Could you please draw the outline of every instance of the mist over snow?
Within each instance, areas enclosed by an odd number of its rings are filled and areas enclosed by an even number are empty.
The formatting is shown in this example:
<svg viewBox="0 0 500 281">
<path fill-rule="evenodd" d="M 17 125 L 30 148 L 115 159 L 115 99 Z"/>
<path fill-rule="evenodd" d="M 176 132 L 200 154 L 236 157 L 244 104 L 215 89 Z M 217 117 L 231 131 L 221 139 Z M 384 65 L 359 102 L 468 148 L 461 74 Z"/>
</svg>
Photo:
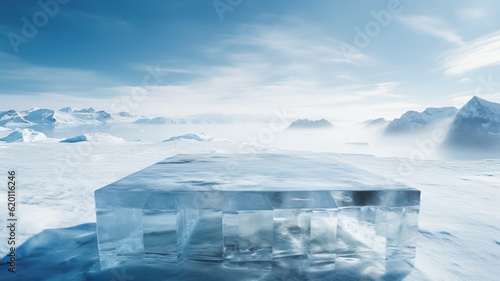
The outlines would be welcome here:
<svg viewBox="0 0 500 281">
<path fill-rule="evenodd" d="M 335 126 L 325 119 L 314 120 L 289 118 L 282 120 L 276 116 L 246 115 L 205 114 L 182 117 L 140 116 L 124 112 L 112 114 L 92 108 L 82 109 L 67 107 L 57 110 L 34 108 L 19 112 L 12 110 L 0 112 L 0 137 L 6 142 L 20 142 L 42 141 L 42 135 L 52 141 L 59 139 L 63 142 L 99 141 L 116 143 L 139 140 L 155 142 L 189 139 L 201 141 L 227 140 L 261 146 L 298 150 L 320 151 L 343 153 L 361 153 L 382 156 L 399 156 L 408 157 L 413 153 L 421 150 L 422 143 L 432 140 L 432 153 L 428 153 L 427 158 L 455 157 L 457 153 L 488 150 L 489 157 L 500 156 L 495 151 L 499 141 L 500 105 L 475 97 L 459 110 L 454 107 L 428 108 L 422 112 L 408 111 L 398 118 L 389 121 L 382 118 L 369 120 L 359 123 L 336 122 Z M 478 153 L 478 157 L 484 157 L 484 153 Z"/>
</svg>

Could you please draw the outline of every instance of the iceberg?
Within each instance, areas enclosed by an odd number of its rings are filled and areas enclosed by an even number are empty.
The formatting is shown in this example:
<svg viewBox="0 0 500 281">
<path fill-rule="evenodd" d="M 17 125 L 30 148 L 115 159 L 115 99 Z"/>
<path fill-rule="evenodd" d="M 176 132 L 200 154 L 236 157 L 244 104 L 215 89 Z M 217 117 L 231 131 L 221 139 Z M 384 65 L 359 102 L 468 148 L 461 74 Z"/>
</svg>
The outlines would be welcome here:
<svg viewBox="0 0 500 281">
<path fill-rule="evenodd" d="M 204 154 L 178 155 L 164 160 L 95 191 L 98 243 L 101 270 L 131 264 L 181 264 L 185 262 L 219 263 L 232 268 L 268 270 L 275 268 L 301 268 L 314 272 L 332 271 L 339 267 L 377 270 L 384 274 L 412 269 L 415 256 L 420 198 L 420 191 L 385 179 L 330 158 L 325 154 L 296 153 L 292 154 Z"/>
<path fill-rule="evenodd" d="M 14 143 L 21 142 L 29 143 L 34 142 L 38 142 L 45 141 L 48 139 L 45 134 L 35 131 L 31 129 L 24 129 L 16 128 L 12 133 L 7 136 L 3 138 L 0 138 L 0 142 Z"/>
</svg>

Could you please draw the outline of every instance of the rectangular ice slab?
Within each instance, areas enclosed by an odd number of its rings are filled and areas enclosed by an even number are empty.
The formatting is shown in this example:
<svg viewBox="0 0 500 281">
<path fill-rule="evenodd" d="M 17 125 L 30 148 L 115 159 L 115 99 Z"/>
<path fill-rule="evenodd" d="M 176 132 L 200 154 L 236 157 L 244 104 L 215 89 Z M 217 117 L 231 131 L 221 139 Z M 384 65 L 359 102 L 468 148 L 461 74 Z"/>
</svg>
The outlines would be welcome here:
<svg viewBox="0 0 500 281">
<path fill-rule="evenodd" d="M 199 154 L 195 155 L 176 155 L 95 191 L 98 241 L 101 268 L 106 269 L 130 263 L 154 264 L 188 262 L 222 263 L 228 267 L 269 269 L 273 267 L 305 266 L 312 271 L 334 270 L 339 267 L 356 267 L 388 273 L 411 268 L 415 257 L 420 191 L 387 180 L 320 154 Z"/>
</svg>

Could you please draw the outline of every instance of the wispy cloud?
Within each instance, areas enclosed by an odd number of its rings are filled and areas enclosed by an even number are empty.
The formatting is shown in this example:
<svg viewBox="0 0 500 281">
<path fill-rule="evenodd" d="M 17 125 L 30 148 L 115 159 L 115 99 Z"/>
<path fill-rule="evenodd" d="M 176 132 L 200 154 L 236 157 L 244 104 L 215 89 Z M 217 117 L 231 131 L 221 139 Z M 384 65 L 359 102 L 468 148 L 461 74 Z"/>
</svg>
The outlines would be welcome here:
<svg viewBox="0 0 500 281">
<path fill-rule="evenodd" d="M 221 36 L 220 40 L 200 48 L 200 53 L 210 59 L 205 65 L 201 59 L 198 65 L 189 60 L 184 63 L 160 63 L 158 68 L 151 66 L 164 74 L 168 73 L 181 78 L 172 80 L 165 79 L 163 84 L 147 88 L 146 98 L 131 109 L 134 113 L 172 116 L 211 112 L 232 113 L 262 113 L 267 114 L 278 108 L 286 107 L 290 110 L 311 118 L 330 118 L 337 120 L 359 121 L 382 116 L 387 117 L 387 108 L 401 115 L 394 105 L 413 106 L 400 100 L 395 104 L 395 98 L 401 98 L 396 93 L 399 84 L 388 77 L 368 80 L 361 75 L 352 75 L 353 64 L 369 61 L 368 57 L 359 57 L 349 62 L 338 48 L 339 42 L 329 33 L 299 21 L 284 26 L 242 25 L 237 33 Z M 20 65 L 23 67 L 9 67 L 4 74 L 0 65 L 0 74 L 20 80 L 38 79 L 39 82 L 46 81 L 59 87 L 80 81 L 94 86 L 94 90 L 88 93 L 91 97 L 102 97 L 100 105 L 93 105 L 107 110 L 112 104 L 111 100 L 118 96 L 129 97 L 137 85 L 123 83 L 118 86 L 102 86 L 104 83 L 92 83 L 98 74 L 89 71 L 74 69 L 52 69 L 30 65 Z M 368 110 L 352 115 L 345 108 L 360 108 L 365 105 L 374 109 L 375 113 Z M 145 72 L 146 64 L 128 64 L 131 69 Z M 83 105 L 64 103 L 59 106 L 73 105 L 79 108 Z M 67 88 L 70 95 L 78 96 L 71 88 Z M 74 99 L 88 106 L 88 100 Z M 37 93 L 37 99 L 49 96 Z"/>
<path fill-rule="evenodd" d="M 180 69 L 166 65 L 159 66 L 161 70 L 193 74 L 184 81 L 177 81 L 175 85 L 152 87 L 147 99 L 137 110 L 157 111 L 161 108 L 170 108 L 170 114 L 193 114 L 202 112 L 253 113 L 269 113 L 274 108 L 288 107 L 300 111 L 307 110 L 318 117 L 334 116 L 341 119 L 340 111 L 331 109 L 351 103 L 364 104 L 373 103 L 376 98 L 376 103 L 393 102 L 394 97 L 401 97 L 394 92 L 398 83 L 394 82 L 370 82 L 359 79 L 354 80 L 345 68 L 351 65 L 337 47 L 339 42 L 327 34 L 323 34 L 318 30 L 303 24 L 296 24 L 285 28 L 277 26 L 243 25 L 237 35 L 226 35 L 214 45 L 204 46 L 206 55 L 218 64 L 190 66 Z M 109 91 L 126 93 L 132 90 L 128 87 L 117 87 Z M 368 118 L 373 117 L 366 112 Z"/>
<path fill-rule="evenodd" d="M 154 112 L 161 115 L 168 108 L 168 115 L 181 115 L 205 112 L 243 113 L 268 113 L 277 108 L 286 107 L 290 110 L 311 118 L 353 119 L 357 121 L 377 117 L 379 113 L 387 113 L 379 108 L 392 108 L 395 98 L 401 98 L 396 93 L 398 83 L 383 81 L 375 82 L 352 76 L 346 68 L 352 67 L 352 61 L 346 60 L 342 52 L 337 49 L 338 41 L 329 34 L 300 21 L 288 21 L 286 27 L 280 26 L 242 25 L 236 34 L 222 36 L 215 44 L 203 47 L 202 51 L 216 63 L 208 65 L 184 65 L 180 67 L 160 65 L 161 71 L 191 74 L 183 81 L 176 81 L 175 85 L 164 85 L 150 88 L 146 100 L 135 109 L 137 113 Z M 352 106 L 358 107 L 376 105 L 377 113 L 366 111 L 352 116 L 342 109 Z M 104 91 L 123 94 L 130 93 L 131 87 L 125 86 L 109 89 Z M 407 105 L 404 101 L 397 104 Z M 359 59 L 353 63 L 362 63 Z"/>
<path fill-rule="evenodd" d="M 461 47 L 445 52 L 441 55 L 441 60 L 440 65 L 444 70 L 446 75 L 458 75 L 462 74 L 485 67 L 500 65 L 500 31 L 497 31 L 471 41 L 467 42 Z"/>
<path fill-rule="evenodd" d="M 295 61 L 302 59 L 312 62 L 333 63 L 354 63 L 365 62 L 371 60 L 365 55 L 356 56 L 354 61 L 346 59 L 342 51 L 337 46 L 341 42 L 316 27 L 311 26 L 299 20 L 295 19 L 288 21 L 294 23 L 284 26 L 242 25 L 240 33 L 245 35 L 233 36 L 224 40 L 223 44 L 237 46 L 251 47 L 272 53 L 277 56 L 286 58 L 290 60 Z"/>
<path fill-rule="evenodd" d="M 396 87 L 400 84 L 397 82 L 386 82 L 382 83 L 378 83 L 374 85 L 374 88 L 370 90 L 366 90 L 358 92 L 359 95 L 363 97 L 388 97 L 397 98 L 401 98 L 404 96 L 394 93 L 396 89 Z"/>
<path fill-rule="evenodd" d="M 399 16 L 396 18 L 403 23 L 416 30 L 429 35 L 440 38 L 449 42 L 455 43 L 460 45 L 464 45 L 463 39 L 458 35 L 456 31 L 450 29 L 444 21 L 440 19 L 428 16 Z"/>
<path fill-rule="evenodd" d="M 79 91 L 84 92 L 99 86 L 109 86 L 118 83 L 93 71 L 75 68 L 57 67 L 38 65 L 26 62 L 12 55 L 0 52 L 0 60 L 3 62 L 0 65 L 0 82 L 3 86 L 0 94 L 4 94 L 9 85 L 16 90 L 8 92 L 24 92 L 57 91 L 69 91 L 67 92 Z M 18 87 L 21 83 L 24 87 Z"/>
<path fill-rule="evenodd" d="M 489 18 L 489 13 L 487 9 L 478 7 L 468 7 L 466 8 L 462 8 L 457 11 L 457 15 L 462 19 L 464 19 L 470 21 L 475 21 L 487 18 Z"/>
</svg>

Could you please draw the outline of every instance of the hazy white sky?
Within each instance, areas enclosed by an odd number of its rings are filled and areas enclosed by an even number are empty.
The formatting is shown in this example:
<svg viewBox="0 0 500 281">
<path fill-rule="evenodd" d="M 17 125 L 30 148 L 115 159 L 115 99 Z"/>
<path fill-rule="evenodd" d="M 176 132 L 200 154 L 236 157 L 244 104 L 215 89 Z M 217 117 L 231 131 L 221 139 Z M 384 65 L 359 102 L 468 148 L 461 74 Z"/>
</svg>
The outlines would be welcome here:
<svg viewBox="0 0 500 281">
<path fill-rule="evenodd" d="M 374 1 L 316 1 L 305 4 L 301 1 L 193 1 L 130 1 L 112 2 L 96 1 L 74 2 L 44 9 L 35 2 L 5 1 L 0 2 L 0 99 L 0 109 L 24 109 L 36 106 L 57 109 L 65 106 L 98 108 L 110 111 L 129 111 L 133 113 L 175 116 L 211 112 L 272 114 L 273 110 L 285 107 L 297 116 L 309 118 L 325 118 L 335 121 L 358 121 L 376 117 L 394 118 L 411 109 L 422 110 L 426 107 L 461 106 L 474 95 L 499 102 L 500 76 L 500 22 L 494 17 L 500 13 L 500 3 L 496 1 L 440 1 L 428 2 L 404 0 Z"/>
</svg>

